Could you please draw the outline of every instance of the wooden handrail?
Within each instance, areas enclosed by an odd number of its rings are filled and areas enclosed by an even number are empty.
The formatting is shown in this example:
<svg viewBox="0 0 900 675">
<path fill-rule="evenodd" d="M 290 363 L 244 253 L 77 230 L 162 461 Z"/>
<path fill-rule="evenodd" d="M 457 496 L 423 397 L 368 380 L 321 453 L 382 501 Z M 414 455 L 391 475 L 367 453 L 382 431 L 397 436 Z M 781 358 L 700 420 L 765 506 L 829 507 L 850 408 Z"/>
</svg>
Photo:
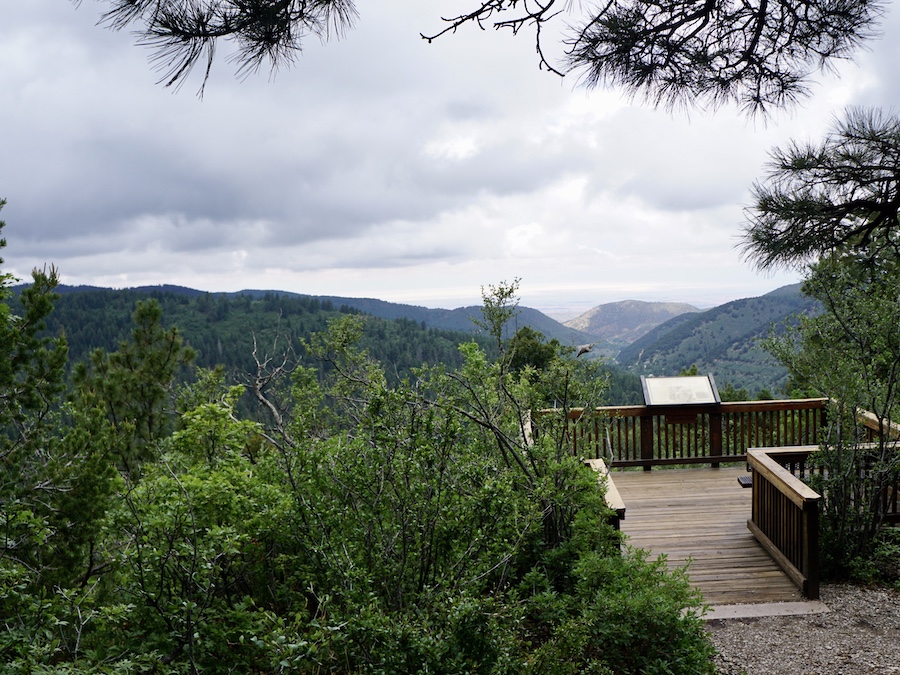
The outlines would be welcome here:
<svg viewBox="0 0 900 675">
<path fill-rule="evenodd" d="M 796 446 L 788 448 L 754 448 L 748 450 L 747 457 L 753 476 L 752 514 L 747 526 L 759 542 L 799 588 L 805 597 L 816 600 L 819 596 L 819 542 L 818 538 L 819 504 L 822 497 L 781 465 L 804 459 L 817 450 L 818 446 Z"/>
<path fill-rule="evenodd" d="M 748 450 L 748 462 L 753 470 L 757 471 L 767 480 L 774 485 L 796 505 L 802 508 L 807 502 L 818 500 L 821 496 L 784 467 L 784 463 L 798 459 L 805 460 L 809 455 L 818 450 L 818 446 L 809 445 L 784 448 L 756 448 Z"/>
<path fill-rule="evenodd" d="M 857 421 L 865 427 L 876 434 L 881 433 L 878 418 L 874 413 L 866 410 L 860 410 L 857 414 Z M 900 439 L 900 424 L 893 422 L 888 422 L 888 439 L 893 440 Z"/>
<path fill-rule="evenodd" d="M 782 411 L 813 409 L 821 409 L 828 403 L 828 398 L 808 398 L 806 399 L 792 399 L 749 401 L 725 402 L 715 404 L 653 406 L 641 405 L 609 406 L 601 406 L 594 409 L 596 413 L 606 414 L 610 416 L 629 417 L 638 417 L 650 414 L 665 414 L 665 412 L 691 410 L 699 412 L 713 409 L 717 409 L 724 413 L 731 412 Z M 585 408 L 571 408 L 568 412 L 569 419 L 576 419 L 582 417 L 585 412 Z M 535 416 L 558 413 L 556 409 L 549 408 L 539 410 L 534 412 Z"/>
<path fill-rule="evenodd" d="M 605 485 L 605 499 L 608 507 L 616 514 L 611 523 L 616 530 L 620 530 L 620 521 L 625 519 L 626 507 L 612 479 L 610 472 L 603 459 L 591 459 L 584 462 L 598 473 L 598 482 Z"/>
<path fill-rule="evenodd" d="M 747 447 L 798 445 L 819 443 L 820 430 L 824 429 L 828 398 L 765 401 L 747 401 L 697 405 L 646 406 L 642 405 L 601 407 L 591 410 L 576 408 L 566 411 L 569 424 L 568 436 L 573 454 L 588 458 L 604 457 L 611 467 L 639 466 L 649 471 L 653 466 L 680 464 L 709 464 L 716 466 L 723 462 L 744 462 Z M 532 419 L 539 426 L 541 417 L 552 413 L 559 414 L 559 410 L 540 410 L 533 413 Z"/>
</svg>

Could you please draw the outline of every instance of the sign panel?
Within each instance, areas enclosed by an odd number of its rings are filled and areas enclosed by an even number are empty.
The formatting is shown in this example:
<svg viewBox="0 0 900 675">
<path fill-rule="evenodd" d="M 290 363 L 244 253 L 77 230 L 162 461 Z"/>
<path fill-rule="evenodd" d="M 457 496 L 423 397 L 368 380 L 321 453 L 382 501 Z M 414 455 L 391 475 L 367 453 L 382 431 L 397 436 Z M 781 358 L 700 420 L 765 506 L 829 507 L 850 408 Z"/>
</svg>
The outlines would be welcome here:
<svg viewBox="0 0 900 675">
<path fill-rule="evenodd" d="M 641 378 L 646 405 L 675 405 L 712 404 L 721 402 L 712 375 L 706 376 L 646 377 Z"/>
</svg>

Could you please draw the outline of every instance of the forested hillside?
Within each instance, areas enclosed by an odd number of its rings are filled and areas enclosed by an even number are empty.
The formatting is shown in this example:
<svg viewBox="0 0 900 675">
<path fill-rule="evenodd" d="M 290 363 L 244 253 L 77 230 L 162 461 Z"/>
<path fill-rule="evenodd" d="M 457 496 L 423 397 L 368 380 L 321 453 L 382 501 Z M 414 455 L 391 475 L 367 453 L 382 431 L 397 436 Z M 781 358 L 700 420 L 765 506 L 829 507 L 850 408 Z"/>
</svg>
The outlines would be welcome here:
<svg viewBox="0 0 900 675">
<path fill-rule="evenodd" d="M 681 315 L 659 326 L 619 352 L 617 363 L 639 374 L 663 376 L 676 375 L 683 369 L 696 365 L 699 371 L 713 373 L 720 388 L 730 384 L 737 389 L 747 389 L 752 395 L 764 388 L 774 392 L 784 386 L 788 371 L 758 345 L 760 340 L 796 315 L 819 312 L 819 304 L 801 293 L 799 285 L 782 288 L 760 297 L 737 300 L 700 313 Z"/>
<path fill-rule="evenodd" d="M 163 324 L 177 326 L 190 346 L 197 351 L 196 364 L 205 368 L 221 364 L 233 371 L 251 371 L 254 367 L 253 352 L 255 340 L 261 353 L 272 354 L 276 336 L 282 348 L 290 344 L 296 347 L 299 339 L 326 329 L 328 322 L 340 316 L 360 312 L 346 306 L 337 306 L 317 298 L 266 293 L 255 297 L 249 294 L 232 295 L 199 293 L 189 294 L 180 289 L 65 289 L 47 323 L 50 333 L 63 329 L 69 344 L 71 361 L 83 360 L 94 348 L 113 349 L 128 336 L 135 304 L 140 300 L 155 299 L 163 309 Z M 409 319 L 384 320 L 369 316 L 365 321 L 361 345 L 382 362 L 391 364 L 392 374 L 407 375 L 410 368 L 427 363 L 461 364 L 458 343 L 473 339 L 487 347 L 488 341 L 481 336 L 429 328 Z"/>
<path fill-rule="evenodd" d="M 138 288 L 118 290 L 87 287 L 60 287 L 61 296 L 46 322 L 48 335 L 64 331 L 69 345 L 70 363 L 84 361 L 94 349 L 115 350 L 121 341 L 129 336 L 134 308 L 139 300 L 154 299 L 161 305 L 163 325 L 178 327 L 188 345 L 196 351 L 195 365 L 208 368 L 222 364 L 233 381 L 240 381 L 242 374 L 255 372 L 254 339 L 260 355 L 274 355 L 290 345 L 297 350 L 301 340 L 326 329 L 329 322 L 339 317 L 376 309 L 394 318 L 363 315 L 363 332 L 359 345 L 385 366 L 386 373 L 393 383 L 410 374 L 410 369 L 426 364 L 443 364 L 454 369 L 463 363 L 459 344 L 474 340 L 489 354 L 495 354 L 496 348 L 468 317 L 481 315 L 478 307 L 455 310 L 436 310 L 364 300 L 339 305 L 331 299 L 285 293 L 254 291 L 237 294 L 211 294 L 179 287 Z M 641 399 L 639 380 L 636 376 L 610 366 L 605 368 L 610 382 L 608 402 L 615 404 L 639 403 Z M 532 325 L 539 331 L 544 322 L 528 320 L 541 317 L 551 320 L 538 312 L 524 308 L 511 325 Z M 439 328 L 441 312 L 447 314 L 443 324 L 460 326 L 458 330 Z M 415 313 L 417 309 L 431 316 L 432 325 Z M 402 315 L 402 308 L 408 308 L 413 317 Z"/>
<path fill-rule="evenodd" d="M 114 350 L 129 334 L 132 311 L 139 300 L 155 299 L 163 310 L 163 325 L 178 327 L 188 344 L 197 351 L 196 364 L 205 368 L 222 364 L 233 379 L 254 370 L 254 339 L 260 355 L 271 355 L 327 327 L 329 321 L 352 313 L 364 316 L 361 346 L 384 365 L 389 378 L 394 382 L 422 364 L 444 364 L 454 369 L 462 363 L 459 344 L 473 339 L 491 354 L 494 347 L 473 320 L 482 314 L 478 306 L 445 311 L 368 299 L 318 297 L 271 291 L 212 294 L 185 288 L 165 286 L 117 290 L 88 287 L 60 287 L 61 296 L 47 322 L 49 335 L 64 329 L 69 345 L 71 363 L 85 360 L 93 349 Z M 695 364 L 701 372 L 712 372 L 721 388 L 746 389 L 752 397 L 763 388 L 776 394 L 787 378 L 787 371 L 758 345 L 759 339 L 795 314 L 815 311 L 817 304 L 800 293 L 799 286 L 789 286 L 760 297 L 734 301 L 706 311 L 683 313 L 663 323 L 619 351 L 602 341 L 593 352 L 618 355 L 603 368 L 610 383 L 607 402 L 613 405 L 640 404 L 642 398 L 638 375 L 675 375 Z M 524 325 L 567 347 L 599 338 L 568 328 L 533 309 L 521 308 L 506 325 L 507 336 Z"/>
<path fill-rule="evenodd" d="M 373 316 L 388 319 L 404 318 L 424 323 L 427 327 L 453 331 L 474 332 L 477 327 L 472 318 L 482 320 L 482 309 L 478 306 L 470 306 L 451 309 L 429 308 L 368 298 L 351 298 L 335 296 L 307 296 L 278 292 L 279 295 L 290 297 L 314 297 L 322 302 L 330 303 L 336 307 L 352 308 Z M 510 334 L 520 327 L 527 326 L 541 333 L 549 339 L 557 339 L 562 345 L 571 346 L 591 342 L 594 338 L 589 334 L 563 324 L 535 309 L 521 306 L 517 315 L 506 328 Z M 272 291 L 251 291 L 255 295 L 262 295 Z"/>
</svg>

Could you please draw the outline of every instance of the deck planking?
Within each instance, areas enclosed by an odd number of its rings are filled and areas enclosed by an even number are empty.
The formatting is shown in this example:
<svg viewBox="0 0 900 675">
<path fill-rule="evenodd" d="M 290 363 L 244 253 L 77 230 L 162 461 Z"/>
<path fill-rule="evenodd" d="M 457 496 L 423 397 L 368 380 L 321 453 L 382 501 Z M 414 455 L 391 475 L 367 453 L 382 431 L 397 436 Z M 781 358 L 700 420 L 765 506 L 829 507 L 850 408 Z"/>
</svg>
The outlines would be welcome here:
<svg viewBox="0 0 900 675">
<path fill-rule="evenodd" d="M 649 550 L 654 554 L 666 554 L 669 567 L 682 566 L 690 561 L 688 573 L 693 585 L 700 589 L 707 604 L 720 605 L 803 601 L 802 594 L 757 542 L 746 527 L 751 511 L 751 490 L 739 487 L 737 477 L 745 473 L 744 467 L 722 468 L 655 469 L 651 472 L 635 471 L 613 471 L 611 475 L 627 510 L 621 526 L 632 546 Z"/>
</svg>

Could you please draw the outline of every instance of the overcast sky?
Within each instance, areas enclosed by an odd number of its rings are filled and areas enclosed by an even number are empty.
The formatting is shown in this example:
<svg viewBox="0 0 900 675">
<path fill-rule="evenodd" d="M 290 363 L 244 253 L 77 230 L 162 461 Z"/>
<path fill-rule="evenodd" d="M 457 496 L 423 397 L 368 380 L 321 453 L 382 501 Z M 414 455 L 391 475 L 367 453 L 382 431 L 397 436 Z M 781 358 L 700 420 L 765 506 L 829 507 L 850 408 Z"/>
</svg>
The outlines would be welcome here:
<svg viewBox="0 0 900 675">
<path fill-rule="evenodd" d="M 627 101 L 617 91 L 585 90 L 538 69 L 532 39 L 470 28 L 429 45 L 418 34 L 437 30 L 456 2 L 360 0 L 358 26 L 342 40 L 324 45 L 311 40 L 293 68 L 237 80 L 222 51 L 201 101 L 196 76 L 177 93 L 158 84 L 147 50 L 133 45 L 133 36 L 96 27 L 101 4 L 85 0 L 77 8 L 67 0 L 4 3 L 0 25 L 0 197 L 6 197 L 4 269 L 26 279 L 34 266 L 56 264 L 65 283 L 119 287 L 171 283 L 211 291 L 267 289 L 390 300 L 433 307 L 454 307 L 479 303 L 481 286 L 521 277 L 521 303 L 558 315 L 574 315 L 600 303 L 629 299 L 688 302 L 703 307 L 761 294 L 798 279 L 795 273 L 759 274 L 742 260 L 737 245 L 752 182 L 763 175 L 768 150 L 793 138 L 818 140 L 846 104 L 893 107 L 897 102 L 900 21 L 888 15 L 883 37 L 834 77 L 823 77 L 803 107 L 761 124 L 733 111 L 671 113 Z"/>
</svg>

